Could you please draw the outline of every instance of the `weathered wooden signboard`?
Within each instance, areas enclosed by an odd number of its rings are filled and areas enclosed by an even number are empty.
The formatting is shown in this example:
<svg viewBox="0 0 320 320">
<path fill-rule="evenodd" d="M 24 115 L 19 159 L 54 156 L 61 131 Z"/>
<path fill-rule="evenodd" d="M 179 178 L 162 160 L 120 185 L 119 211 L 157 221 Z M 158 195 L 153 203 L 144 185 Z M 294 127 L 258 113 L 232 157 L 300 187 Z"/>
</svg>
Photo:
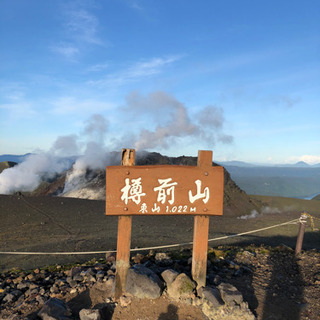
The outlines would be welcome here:
<svg viewBox="0 0 320 320">
<path fill-rule="evenodd" d="M 197 283 L 197 287 L 205 286 L 206 282 L 207 253 L 209 225 L 209 215 L 223 215 L 223 181 L 224 173 L 222 167 L 212 167 L 212 151 L 199 151 L 197 167 L 185 166 L 135 166 L 135 149 L 122 149 L 122 166 L 106 167 L 106 215 L 119 215 L 118 225 L 116 279 L 115 296 L 117 300 L 125 292 L 127 272 L 130 266 L 130 254 L 132 219 L 132 215 L 194 215 L 193 253 L 192 258 L 192 277 Z"/>
<path fill-rule="evenodd" d="M 161 165 L 159 166 L 139 166 L 131 167 L 117 166 L 107 167 L 106 174 L 106 211 L 108 215 L 171 215 L 175 214 L 180 215 L 186 214 L 197 215 L 222 215 L 223 205 L 223 167 L 212 167 L 206 168 L 186 166 L 169 166 Z"/>
</svg>

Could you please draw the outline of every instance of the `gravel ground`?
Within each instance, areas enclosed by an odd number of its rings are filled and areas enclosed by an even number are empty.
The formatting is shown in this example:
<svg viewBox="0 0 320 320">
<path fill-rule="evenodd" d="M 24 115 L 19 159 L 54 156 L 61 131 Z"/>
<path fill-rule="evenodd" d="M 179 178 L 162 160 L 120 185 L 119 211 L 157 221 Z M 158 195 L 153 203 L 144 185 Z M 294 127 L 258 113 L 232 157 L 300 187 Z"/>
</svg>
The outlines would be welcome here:
<svg viewBox="0 0 320 320">
<path fill-rule="evenodd" d="M 293 249 L 284 245 L 276 247 L 258 246 L 251 245 L 247 247 L 231 246 L 220 246 L 216 248 L 209 248 L 208 255 L 207 285 L 215 286 L 222 282 L 232 284 L 242 293 L 243 297 L 258 320 L 313 320 L 320 319 L 320 306 L 318 301 L 320 294 L 320 252 L 316 250 L 303 251 L 299 256 L 295 256 Z M 76 283 L 70 282 L 70 267 L 52 267 L 27 271 L 14 271 L 0 274 L 0 318 L 13 320 L 30 319 L 36 320 L 38 311 L 49 298 L 56 298 L 66 301 L 73 312 L 74 319 L 78 319 L 77 315 L 82 308 L 91 308 L 102 299 L 92 288 L 98 280 L 98 274 L 112 275 L 112 263 L 104 261 L 91 261 L 87 264 L 72 266 L 76 269 L 85 270 L 82 274 L 87 274 L 89 278 L 85 276 Z M 132 298 L 131 303 L 124 307 L 111 301 L 104 307 L 107 311 L 105 319 L 122 320 L 153 319 L 157 320 L 174 319 L 191 319 L 196 320 L 207 319 L 196 305 L 187 305 L 182 302 L 172 300 L 165 293 L 161 298 L 154 300 Z M 173 251 L 169 253 L 173 260 L 172 265 L 167 267 L 188 273 L 191 269 L 187 262 L 192 250 L 185 249 L 181 251 Z M 141 259 L 146 259 L 140 254 L 132 257 L 132 263 L 136 263 Z M 10 292 L 18 296 L 8 303 L 6 295 Z M 147 260 L 153 261 L 155 253 L 149 253 Z M 16 293 L 18 288 L 20 292 Z"/>
<path fill-rule="evenodd" d="M 115 250 L 117 234 L 117 217 L 105 215 L 105 201 L 50 197 L 36 197 L 8 196 L 0 195 L 0 251 L 49 252 L 100 251 Z M 189 242 L 193 240 L 193 218 L 189 216 L 138 216 L 133 219 L 131 248 L 138 248 Z M 269 226 L 299 218 L 301 211 L 300 207 L 291 206 L 289 211 L 289 202 L 285 201 L 284 205 L 286 209 L 278 213 L 261 214 L 254 219 L 239 219 L 225 215 L 221 217 L 210 217 L 209 239 L 227 235 L 232 235 Z M 233 244 L 244 245 L 253 243 L 276 246 L 282 243 L 294 248 L 298 230 L 298 225 L 289 225 L 241 237 L 236 237 L 225 240 L 210 242 L 209 245 L 220 245 Z M 96 256 L 78 255 L 58 255 L 34 256 L 1 255 L 0 264 L 0 271 L 17 267 L 25 269 L 29 269 L 57 263 L 62 264 L 86 261 Z M 319 248 L 320 232 L 313 232 L 307 227 L 303 245 L 305 249 Z M 307 201 L 299 200 L 306 209 L 311 206 L 310 213 L 320 215 L 320 201 Z M 274 206 L 280 206 L 279 200 Z M 98 256 L 103 258 L 104 254 Z"/>
<path fill-rule="evenodd" d="M 296 223 L 241 237 L 237 237 L 208 243 L 220 252 L 214 253 L 219 260 L 213 260 L 212 264 L 219 267 L 218 275 L 225 281 L 236 286 L 259 319 L 266 320 L 286 319 L 290 320 L 305 319 L 315 320 L 320 318 L 319 302 L 320 260 L 319 253 L 320 233 L 307 228 L 303 244 L 304 252 L 297 258 L 289 247 L 294 248 L 298 229 Z M 112 250 L 116 248 L 117 218 L 105 216 L 104 201 L 94 201 L 77 199 L 42 197 L 4 196 L 0 195 L 0 251 L 44 251 L 49 252 L 64 251 L 97 251 Z M 299 218 L 302 209 L 319 218 L 320 210 L 320 202 L 264 197 L 258 199 L 264 201 L 266 206 L 276 207 L 280 210 L 271 210 L 267 213 L 259 214 L 255 219 L 240 219 L 228 216 L 210 218 L 210 227 L 209 238 L 215 238 L 224 235 L 231 235 L 280 223 Z M 145 247 L 192 241 L 193 227 L 193 220 L 191 216 L 153 217 L 133 217 L 132 247 Z M 172 302 L 163 300 L 158 303 L 140 300 L 136 302 L 126 309 L 114 309 L 113 319 L 137 320 L 136 312 L 144 310 L 140 319 L 189 319 L 197 319 L 191 311 L 183 315 L 184 307 L 174 303 L 175 308 L 168 309 Z M 15 267 L 26 270 L 49 265 L 83 262 L 93 258 L 104 258 L 104 255 L 28 256 L 2 255 L 0 257 L 0 273 Z M 236 270 L 230 262 L 249 269 L 236 277 Z M 315 226 L 319 228 L 318 219 Z M 238 247 L 232 249 L 230 245 Z M 152 310 L 153 314 L 147 312 Z"/>
</svg>

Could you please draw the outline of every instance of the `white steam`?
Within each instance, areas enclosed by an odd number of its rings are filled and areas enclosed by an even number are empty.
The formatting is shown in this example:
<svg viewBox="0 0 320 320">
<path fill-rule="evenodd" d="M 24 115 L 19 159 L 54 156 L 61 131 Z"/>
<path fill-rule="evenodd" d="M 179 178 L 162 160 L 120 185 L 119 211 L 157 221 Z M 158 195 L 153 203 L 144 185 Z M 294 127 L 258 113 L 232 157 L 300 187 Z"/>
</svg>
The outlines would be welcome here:
<svg viewBox="0 0 320 320">
<path fill-rule="evenodd" d="M 55 174 L 60 173 L 67 168 L 71 164 L 67 161 L 50 154 L 45 153 L 28 156 L 26 160 L 18 165 L 4 170 L 0 176 L 0 194 L 9 194 L 18 191 L 31 191 L 35 189 L 39 184 L 43 178 L 52 178 Z"/>
<path fill-rule="evenodd" d="M 260 216 L 267 214 L 279 214 L 292 211 L 296 209 L 295 208 L 292 204 L 292 206 L 285 206 L 280 210 L 279 208 L 266 206 L 261 208 L 260 213 L 256 210 L 252 210 L 250 214 L 246 215 L 241 215 L 243 216 L 238 217 L 238 219 L 243 219 L 245 220 L 259 217 Z"/>
<path fill-rule="evenodd" d="M 52 147 L 50 151 L 50 153 L 54 154 L 58 154 L 66 156 L 70 156 L 77 155 L 79 152 L 79 147 L 77 143 L 78 137 L 75 135 L 71 135 L 67 136 L 61 136 L 57 138 Z"/>
<path fill-rule="evenodd" d="M 105 145 L 105 136 L 107 132 L 107 120 L 101 115 L 95 114 L 86 121 L 83 135 L 87 137 L 87 141 L 84 153 L 84 155 L 78 158 L 73 166 L 72 170 L 68 172 L 66 179 L 65 187 L 63 193 L 76 189 L 83 183 L 80 183 L 84 180 L 87 168 L 93 170 L 105 168 L 107 161 L 108 156 Z"/>
<path fill-rule="evenodd" d="M 254 209 L 255 210 L 252 210 L 250 214 L 246 215 L 241 215 L 243 216 L 238 217 L 238 219 L 242 219 L 244 220 L 256 218 L 258 215 L 259 217 L 259 213 L 258 211 Z"/>
<path fill-rule="evenodd" d="M 122 147 L 133 147 L 139 151 L 143 150 L 168 148 L 183 138 L 194 138 L 200 143 L 205 141 L 209 149 L 217 142 L 228 143 L 233 142 L 233 137 L 224 133 L 223 129 L 225 121 L 222 109 L 215 106 L 207 106 L 189 114 L 185 105 L 174 97 L 162 91 L 157 91 L 144 96 L 137 92 L 133 92 L 126 97 L 126 106 L 120 109 L 124 123 L 130 123 L 135 125 L 122 130 L 121 135 L 112 137 L 109 141 L 109 145 L 112 145 L 112 149 L 120 151 Z M 106 146 L 106 135 L 108 128 L 108 122 L 102 115 L 94 114 L 85 122 L 83 132 L 79 135 L 71 135 L 58 137 L 48 152 L 30 156 L 26 161 L 11 168 L 4 170 L 0 175 L 0 194 L 8 194 L 18 191 L 33 191 L 44 178 L 52 177 L 71 167 L 70 161 L 76 160 L 72 168 L 67 175 L 64 193 L 77 188 L 85 179 L 87 170 L 103 169 L 108 165 L 114 164 L 113 154 L 107 152 L 111 148 Z M 135 127 L 140 124 L 140 128 Z"/>
<path fill-rule="evenodd" d="M 201 108 L 194 114 L 190 116 L 185 105 L 174 97 L 162 91 L 157 91 L 144 96 L 137 92 L 133 92 L 126 97 L 127 106 L 124 109 L 127 114 L 130 115 L 131 119 L 138 120 L 141 114 L 145 117 L 149 117 L 151 123 L 155 124 L 155 130 L 143 129 L 138 133 L 133 145 L 138 150 L 160 148 L 166 148 L 175 143 L 178 138 L 189 137 L 193 137 L 207 142 L 210 149 L 217 141 L 224 143 L 232 143 L 233 137 L 223 133 L 223 126 L 225 121 L 222 109 L 214 106 L 208 106 Z"/>
<path fill-rule="evenodd" d="M 67 188 L 73 187 L 78 183 L 77 179 L 83 176 L 88 168 L 95 170 L 96 169 L 104 168 L 107 161 L 107 153 L 104 142 L 104 137 L 107 131 L 107 120 L 101 115 L 93 115 L 86 121 L 84 131 L 81 137 L 84 141 L 81 140 L 79 136 L 75 135 L 63 136 L 57 138 L 49 152 L 31 155 L 23 162 L 13 167 L 4 170 L 0 175 L 0 194 L 10 194 L 19 191 L 27 192 L 35 190 L 42 180 L 47 178 L 51 178 L 65 170 L 70 168 L 72 159 L 70 156 L 74 156 L 81 152 L 80 144 L 84 146 L 84 155 L 77 158 L 72 171 L 67 177 Z"/>
<path fill-rule="evenodd" d="M 266 206 L 268 207 L 262 207 L 260 213 L 256 210 L 255 209 L 251 211 L 251 213 L 247 215 L 243 215 L 239 217 L 238 218 L 238 219 L 242 219 L 244 220 L 256 218 L 259 216 L 261 216 L 267 214 L 279 214 L 284 211 L 288 211 L 290 210 L 289 206 L 288 208 L 284 208 L 282 211 L 278 208 L 274 207 L 270 207 Z"/>
</svg>

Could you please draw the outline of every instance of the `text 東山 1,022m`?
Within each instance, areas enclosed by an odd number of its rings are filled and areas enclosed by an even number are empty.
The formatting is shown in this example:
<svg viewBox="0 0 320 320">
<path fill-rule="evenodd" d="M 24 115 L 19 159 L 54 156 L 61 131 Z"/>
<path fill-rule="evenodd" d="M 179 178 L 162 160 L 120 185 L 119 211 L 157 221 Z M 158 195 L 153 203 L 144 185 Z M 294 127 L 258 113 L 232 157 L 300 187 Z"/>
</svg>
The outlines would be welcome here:
<svg viewBox="0 0 320 320">
<path fill-rule="evenodd" d="M 223 167 L 214 167 L 203 169 L 197 167 L 177 166 L 138 166 L 127 168 L 117 166 L 117 167 L 107 167 L 106 213 L 113 215 L 154 215 L 193 214 L 222 215 L 223 189 Z"/>
<path fill-rule="evenodd" d="M 148 213 L 148 210 L 150 210 L 154 213 L 160 213 L 161 208 L 158 204 L 169 204 L 172 206 L 166 205 L 165 208 L 165 213 L 187 213 L 189 208 L 189 212 L 196 212 L 196 206 L 189 206 L 185 204 L 175 205 L 175 189 L 179 182 L 173 182 L 173 178 L 158 179 L 159 185 L 153 188 L 153 192 L 157 192 L 157 202 L 153 204 L 153 207 L 149 209 L 147 205 L 142 199 L 148 195 L 143 192 L 142 178 L 140 177 L 136 179 L 125 178 L 125 186 L 121 190 L 122 194 L 120 199 L 126 204 L 131 200 L 136 204 L 141 206 L 139 212 L 143 213 Z M 195 195 L 192 194 L 192 190 L 188 190 L 189 203 L 192 204 L 196 201 L 202 199 L 203 203 L 207 203 L 210 197 L 210 192 L 209 187 L 205 187 L 203 192 L 201 192 L 202 180 L 196 180 L 195 183 L 197 187 L 197 190 Z"/>
</svg>

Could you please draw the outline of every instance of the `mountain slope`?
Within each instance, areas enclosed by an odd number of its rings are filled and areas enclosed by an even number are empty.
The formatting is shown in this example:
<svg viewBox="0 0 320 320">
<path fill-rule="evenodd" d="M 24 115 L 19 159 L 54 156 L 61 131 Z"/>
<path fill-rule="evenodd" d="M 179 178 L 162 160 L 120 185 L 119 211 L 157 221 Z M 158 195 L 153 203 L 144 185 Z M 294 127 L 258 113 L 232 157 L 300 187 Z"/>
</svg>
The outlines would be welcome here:
<svg viewBox="0 0 320 320">
<path fill-rule="evenodd" d="M 314 200 L 319 200 L 320 202 L 320 194 L 318 195 L 311 199 Z"/>
<path fill-rule="evenodd" d="M 0 162 L 0 174 L 1 174 L 3 170 L 10 168 L 16 165 L 17 164 L 16 162 L 8 161 L 2 161 L 4 162 Z"/>
<path fill-rule="evenodd" d="M 57 194 L 64 183 L 65 189 L 59 196 L 65 197 L 100 200 L 105 200 L 105 170 L 91 170 L 87 169 L 82 175 L 78 176 L 72 181 L 67 181 L 72 175 L 72 169 L 71 169 L 53 183 L 43 186 L 32 193 L 34 195 L 57 195 Z M 224 214 L 231 216 L 236 216 L 249 213 L 253 210 L 259 210 L 260 206 L 260 202 L 252 199 L 242 190 L 241 190 L 231 178 L 227 170 L 224 170 Z M 187 157 L 183 156 L 179 157 L 170 157 L 164 156 L 158 153 L 142 153 L 136 159 L 136 165 L 180 165 L 197 166 L 197 157 Z"/>
</svg>

